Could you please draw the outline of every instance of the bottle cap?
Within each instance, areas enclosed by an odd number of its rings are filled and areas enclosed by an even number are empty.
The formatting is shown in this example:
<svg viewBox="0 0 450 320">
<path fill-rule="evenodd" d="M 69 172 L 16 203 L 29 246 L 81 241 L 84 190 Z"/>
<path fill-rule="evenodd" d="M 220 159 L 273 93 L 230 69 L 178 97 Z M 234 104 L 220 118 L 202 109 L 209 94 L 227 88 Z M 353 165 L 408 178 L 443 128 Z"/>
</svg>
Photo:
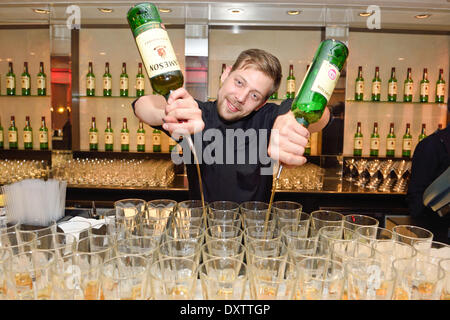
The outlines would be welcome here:
<svg viewBox="0 0 450 320">
<path fill-rule="evenodd" d="M 95 121 L 95 117 L 92 117 L 92 121 Z"/>
<path fill-rule="evenodd" d="M 109 117 L 107 117 L 107 121 L 111 121 L 111 118 Z"/>
<path fill-rule="evenodd" d="M 30 117 L 28 116 L 26 116 L 26 121 L 29 121 L 30 119 Z"/>
<path fill-rule="evenodd" d="M 123 119 L 124 122 L 127 122 L 127 118 L 125 116 Z"/>
<path fill-rule="evenodd" d="M 15 117 L 13 116 L 11 116 L 11 120 L 14 121 L 15 119 Z"/>
<path fill-rule="evenodd" d="M 42 115 L 41 120 L 45 120 L 45 116 L 43 116 Z"/>
<path fill-rule="evenodd" d="M 378 122 L 374 122 L 374 126 L 378 126 Z"/>
<path fill-rule="evenodd" d="M 410 128 L 410 124 L 408 122 L 406 125 L 407 128 Z"/>
</svg>

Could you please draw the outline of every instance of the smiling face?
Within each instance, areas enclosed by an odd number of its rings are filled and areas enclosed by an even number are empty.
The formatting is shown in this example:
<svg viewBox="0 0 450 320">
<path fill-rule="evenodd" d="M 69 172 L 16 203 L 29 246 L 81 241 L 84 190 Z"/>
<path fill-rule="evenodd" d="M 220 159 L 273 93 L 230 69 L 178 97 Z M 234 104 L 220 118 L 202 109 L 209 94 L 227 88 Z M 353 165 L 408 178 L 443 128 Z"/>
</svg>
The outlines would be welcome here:
<svg viewBox="0 0 450 320">
<path fill-rule="evenodd" d="M 255 110 L 263 106 L 271 92 L 274 82 L 271 78 L 251 65 L 248 65 L 243 68 L 239 68 L 231 72 L 229 67 L 226 69 L 221 78 L 223 82 L 221 87 L 218 92 L 217 101 L 217 109 L 220 117 L 227 121 L 236 121 L 246 116 Z"/>
</svg>

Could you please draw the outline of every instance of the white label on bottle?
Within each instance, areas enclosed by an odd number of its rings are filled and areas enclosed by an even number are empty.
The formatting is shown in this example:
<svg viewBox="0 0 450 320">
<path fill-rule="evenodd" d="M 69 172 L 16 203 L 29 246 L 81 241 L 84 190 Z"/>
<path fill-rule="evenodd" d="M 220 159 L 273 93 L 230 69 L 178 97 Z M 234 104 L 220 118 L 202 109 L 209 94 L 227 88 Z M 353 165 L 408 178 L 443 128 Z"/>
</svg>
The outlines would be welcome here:
<svg viewBox="0 0 450 320">
<path fill-rule="evenodd" d="M 113 133 L 109 132 L 106 132 L 105 135 L 105 144 L 113 144 L 114 142 L 114 137 Z"/>
<path fill-rule="evenodd" d="M 106 90 L 111 90 L 112 86 L 112 82 L 110 77 L 103 77 L 103 89 Z"/>
<path fill-rule="evenodd" d="M 357 81 L 356 82 L 356 86 L 355 91 L 356 89 L 356 94 L 363 94 L 364 88 L 364 81 L 359 80 Z"/>
<path fill-rule="evenodd" d="M 370 143 L 370 149 L 373 150 L 379 150 L 379 146 L 380 140 L 379 138 L 371 138 Z"/>
<path fill-rule="evenodd" d="M 428 96 L 429 94 L 429 83 L 422 83 L 421 86 L 420 91 L 420 95 L 423 96 Z"/>
<path fill-rule="evenodd" d="M 142 90 L 140 91 L 144 90 L 144 82 L 145 84 L 144 78 L 136 78 L 136 89 L 138 90 Z"/>
<path fill-rule="evenodd" d="M 17 143 L 17 131 L 9 131 L 8 134 L 9 142 L 15 143 L 16 141 Z"/>
<path fill-rule="evenodd" d="M 153 145 L 160 145 L 161 143 L 161 138 L 160 134 L 153 134 Z"/>
<path fill-rule="evenodd" d="M 408 151 L 410 151 L 412 148 L 412 139 L 408 138 L 404 138 L 406 139 L 403 139 L 403 150 Z"/>
<path fill-rule="evenodd" d="M 22 88 L 25 89 L 29 89 L 30 87 L 30 78 L 27 76 L 23 76 L 22 78 L 21 76 L 21 80 Z"/>
<path fill-rule="evenodd" d="M 122 145 L 126 145 L 129 144 L 129 133 L 123 132 L 121 134 L 121 143 Z"/>
<path fill-rule="evenodd" d="M 166 30 L 159 28 L 153 28 L 140 33 L 136 38 L 136 42 L 144 62 L 145 67 L 150 78 L 152 78 L 162 73 L 180 70 L 180 68 L 174 51 Z"/>
<path fill-rule="evenodd" d="M 445 84 L 443 83 L 439 83 L 437 86 L 436 91 L 436 95 L 439 96 L 444 96 L 445 88 Z"/>
<path fill-rule="evenodd" d="M 396 141 L 395 138 L 387 138 L 387 150 L 395 150 Z"/>
<path fill-rule="evenodd" d="M 328 102 L 332 94 L 340 75 L 339 70 L 333 65 L 326 60 L 323 60 L 322 64 L 311 88 L 311 92 L 312 91 L 322 94 L 326 98 L 327 102 Z"/>
<path fill-rule="evenodd" d="M 291 79 L 289 80 L 287 80 L 287 90 L 285 90 L 289 93 L 295 93 L 296 89 L 295 80 Z"/>
<path fill-rule="evenodd" d="M 388 93 L 390 96 L 397 95 L 397 82 L 389 82 L 388 87 Z"/>
<path fill-rule="evenodd" d="M 373 82 L 372 83 L 372 94 L 377 95 L 381 93 L 381 82 L 379 81 L 375 81 Z"/>
<path fill-rule="evenodd" d="M 46 87 L 46 81 L 45 77 L 41 76 L 38 76 L 37 79 L 37 88 L 40 89 L 45 89 Z"/>
<path fill-rule="evenodd" d="M 31 143 L 32 141 L 32 133 L 29 131 L 24 131 L 23 135 L 24 143 Z"/>
<path fill-rule="evenodd" d="M 39 135 L 39 142 L 42 143 L 48 143 L 48 132 L 46 131 L 41 131 Z"/>
<path fill-rule="evenodd" d="M 90 76 L 86 78 L 86 88 L 90 90 L 96 89 L 95 88 L 95 78 Z"/>
<path fill-rule="evenodd" d="M 363 142 L 363 138 L 361 137 L 356 137 L 358 138 L 354 138 L 354 149 L 360 150 L 361 149 L 362 149 Z"/>
<path fill-rule="evenodd" d="M 137 144 L 140 145 L 145 145 L 145 134 L 143 133 L 137 133 Z"/>
<path fill-rule="evenodd" d="M 123 90 L 128 90 L 129 86 L 129 82 L 127 77 L 121 77 L 120 80 L 120 89 Z"/>
<path fill-rule="evenodd" d="M 413 94 L 413 84 L 411 83 L 405 83 L 405 87 L 404 94 L 408 96 Z"/>
<path fill-rule="evenodd" d="M 96 132 L 90 132 L 89 135 L 89 143 L 92 144 L 97 144 L 98 142 L 98 133 Z"/>
<path fill-rule="evenodd" d="M 6 85 L 7 89 L 14 89 L 15 87 L 15 78 L 11 76 L 7 76 L 6 79 Z"/>
</svg>

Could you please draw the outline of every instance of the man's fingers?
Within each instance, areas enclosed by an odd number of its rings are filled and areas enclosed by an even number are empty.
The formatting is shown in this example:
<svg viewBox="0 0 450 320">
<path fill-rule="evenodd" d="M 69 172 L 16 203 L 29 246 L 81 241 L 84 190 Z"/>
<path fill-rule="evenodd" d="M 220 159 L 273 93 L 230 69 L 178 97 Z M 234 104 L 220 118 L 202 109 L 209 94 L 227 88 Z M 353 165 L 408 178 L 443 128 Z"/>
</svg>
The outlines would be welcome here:
<svg viewBox="0 0 450 320">
<path fill-rule="evenodd" d="M 186 89 L 182 87 L 172 91 L 172 92 L 169 96 L 167 103 L 170 104 L 179 99 L 183 99 L 189 97 L 191 97 L 190 96 Z"/>
<path fill-rule="evenodd" d="M 204 127 L 204 125 L 203 121 L 199 120 L 195 121 L 196 120 L 187 122 L 179 123 L 165 123 L 163 124 L 163 128 L 170 133 L 176 132 L 176 133 L 184 135 L 185 134 L 194 134 L 194 133 L 202 131 Z"/>
<path fill-rule="evenodd" d="M 278 159 L 280 162 L 281 163 L 288 166 L 299 166 L 305 164 L 307 160 L 306 158 L 302 156 L 298 156 L 291 153 L 288 153 L 284 151 L 280 151 L 279 154 L 279 159 Z"/>
<path fill-rule="evenodd" d="M 177 108 L 168 113 L 167 112 L 167 116 L 177 118 L 179 121 L 184 120 L 197 119 L 201 117 L 201 110 L 199 109 L 194 109 L 190 108 L 190 109 L 181 108 Z"/>
</svg>

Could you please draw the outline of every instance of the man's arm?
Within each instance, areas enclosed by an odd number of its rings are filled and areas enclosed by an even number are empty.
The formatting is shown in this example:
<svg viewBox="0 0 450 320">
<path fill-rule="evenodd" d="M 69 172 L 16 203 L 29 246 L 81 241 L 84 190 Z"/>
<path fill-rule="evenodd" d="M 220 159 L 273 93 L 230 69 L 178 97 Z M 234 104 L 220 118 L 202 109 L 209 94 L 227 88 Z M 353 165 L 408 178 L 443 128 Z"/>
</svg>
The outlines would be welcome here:
<svg viewBox="0 0 450 320">
<path fill-rule="evenodd" d="M 164 122 L 163 119 L 166 115 L 165 110 L 167 103 L 164 97 L 160 95 L 147 95 L 141 97 L 135 102 L 134 107 L 134 111 L 137 117 L 145 123 L 151 126 L 162 126 Z"/>
</svg>

